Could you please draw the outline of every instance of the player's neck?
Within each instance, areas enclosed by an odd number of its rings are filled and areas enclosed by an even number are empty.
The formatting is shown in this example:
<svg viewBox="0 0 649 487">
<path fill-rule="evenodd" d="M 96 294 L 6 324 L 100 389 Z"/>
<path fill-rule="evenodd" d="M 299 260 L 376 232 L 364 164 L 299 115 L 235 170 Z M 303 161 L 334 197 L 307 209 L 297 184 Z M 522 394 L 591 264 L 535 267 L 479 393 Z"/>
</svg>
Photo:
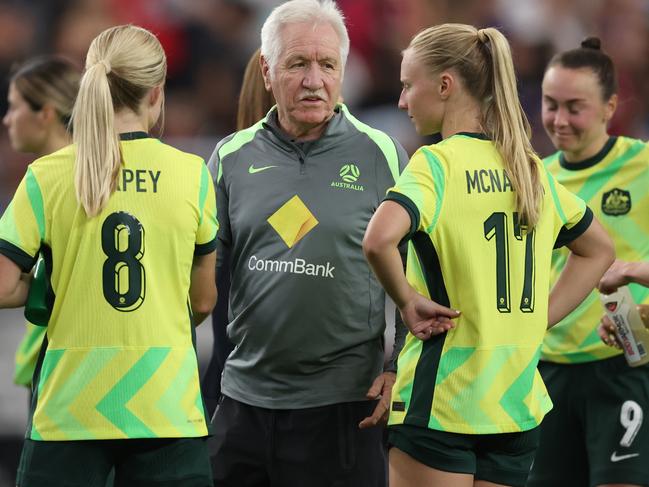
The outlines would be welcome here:
<svg viewBox="0 0 649 487">
<path fill-rule="evenodd" d="M 114 125 L 117 133 L 142 132 L 148 132 L 147 119 L 143 114 L 139 114 L 127 109 L 123 109 L 115 113 Z"/>
</svg>

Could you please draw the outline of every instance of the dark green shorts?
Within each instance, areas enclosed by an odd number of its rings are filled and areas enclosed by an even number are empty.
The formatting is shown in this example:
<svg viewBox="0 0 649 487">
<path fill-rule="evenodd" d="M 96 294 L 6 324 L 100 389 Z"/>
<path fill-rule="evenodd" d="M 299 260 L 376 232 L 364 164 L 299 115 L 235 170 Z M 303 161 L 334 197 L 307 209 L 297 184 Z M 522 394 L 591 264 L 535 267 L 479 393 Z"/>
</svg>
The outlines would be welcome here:
<svg viewBox="0 0 649 487">
<path fill-rule="evenodd" d="M 619 356 L 609 359 L 579 364 L 559 364 L 540 362 L 539 369 L 555 406 L 541 424 L 541 440 L 528 485 L 532 487 L 587 487 L 612 483 L 649 485 L 649 366 L 630 368 L 623 357 Z"/>
<path fill-rule="evenodd" d="M 473 474 L 475 480 L 481 480 L 518 487 L 524 487 L 538 443 L 539 427 L 524 432 L 476 435 L 452 433 L 433 430 L 410 425 L 396 425 L 389 428 L 389 444 L 406 453 L 419 462 L 438 470 L 457 473 Z"/>
<path fill-rule="evenodd" d="M 206 438 L 175 438 L 169 439 L 97 440 L 71 441 L 41 441 L 25 440 L 18 471 L 17 487 L 105 487 L 106 479 L 111 469 L 115 469 L 115 487 L 177 487 L 209 487 L 213 485 Z"/>
</svg>

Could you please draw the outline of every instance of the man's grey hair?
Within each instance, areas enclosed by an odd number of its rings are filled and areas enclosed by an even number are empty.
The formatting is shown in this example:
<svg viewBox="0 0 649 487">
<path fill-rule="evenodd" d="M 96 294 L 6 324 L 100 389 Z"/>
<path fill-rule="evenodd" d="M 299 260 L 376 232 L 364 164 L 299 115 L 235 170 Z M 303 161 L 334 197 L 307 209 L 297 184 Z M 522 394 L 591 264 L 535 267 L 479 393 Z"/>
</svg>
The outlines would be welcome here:
<svg viewBox="0 0 649 487">
<path fill-rule="evenodd" d="M 261 54 L 269 65 L 271 75 L 277 63 L 283 47 L 281 33 L 283 26 L 296 23 L 330 24 L 335 31 L 340 41 L 341 72 L 343 71 L 349 51 L 349 38 L 342 12 L 333 0 L 289 0 L 274 9 L 264 23 L 261 30 Z"/>
</svg>

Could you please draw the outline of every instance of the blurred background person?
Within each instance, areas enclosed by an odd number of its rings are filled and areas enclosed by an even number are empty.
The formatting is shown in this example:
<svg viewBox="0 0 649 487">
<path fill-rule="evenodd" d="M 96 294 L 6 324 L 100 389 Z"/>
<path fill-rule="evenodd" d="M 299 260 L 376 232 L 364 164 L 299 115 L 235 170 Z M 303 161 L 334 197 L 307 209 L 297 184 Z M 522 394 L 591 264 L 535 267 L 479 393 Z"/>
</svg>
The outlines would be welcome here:
<svg viewBox="0 0 649 487">
<path fill-rule="evenodd" d="M 260 56 L 260 49 L 257 49 L 251 57 L 246 67 L 244 74 L 238 101 L 236 130 L 238 131 L 249 127 L 264 117 L 273 105 L 275 105 L 275 100 L 271 91 L 266 89 L 261 69 Z"/>
<path fill-rule="evenodd" d="M 17 69 L 10 79 L 8 94 L 8 109 L 2 121 L 7 128 L 12 147 L 19 152 L 31 154 L 36 159 L 50 153 L 55 152 L 71 143 L 71 133 L 68 128 L 81 74 L 79 68 L 64 58 L 50 57 L 39 57 L 26 62 Z M 24 337 L 17 350 L 14 382 L 30 388 L 38 354 L 42 344 L 47 325 L 46 320 L 37 326 L 27 321 Z M 40 272 L 39 279 L 44 279 L 44 273 Z M 43 284 L 40 289 L 46 289 Z"/>
<path fill-rule="evenodd" d="M 555 406 L 542 425 L 540 446 L 529 481 L 529 487 L 607 486 L 612 484 L 622 487 L 649 485 L 649 423 L 643 419 L 649 410 L 649 365 L 630 367 L 619 349 L 608 347 L 599 339 L 598 328 L 603 312 L 598 290 L 594 288 L 584 303 L 549 331 L 545 339 L 539 368 Z M 543 123 L 548 136 L 558 151 L 544 160 L 547 169 L 567 188 L 585 200 L 614 241 L 618 260 L 603 278 L 602 287 L 611 288 L 607 281 L 614 273 L 627 272 L 630 283 L 636 267 L 644 268 L 649 260 L 649 146 L 642 141 L 631 137 L 610 135 L 609 125 L 619 104 L 616 70 L 611 58 L 601 50 L 599 38 L 591 37 L 581 43 L 581 47 L 559 53 L 552 58 L 546 70 L 542 87 Z M 636 303 L 649 303 L 649 288 L 634 283 L 629 286 Z M 557 279 L 566 262 L 566 251 L 557 251 L 553 259 L 553 280 Z"/>
</svg>

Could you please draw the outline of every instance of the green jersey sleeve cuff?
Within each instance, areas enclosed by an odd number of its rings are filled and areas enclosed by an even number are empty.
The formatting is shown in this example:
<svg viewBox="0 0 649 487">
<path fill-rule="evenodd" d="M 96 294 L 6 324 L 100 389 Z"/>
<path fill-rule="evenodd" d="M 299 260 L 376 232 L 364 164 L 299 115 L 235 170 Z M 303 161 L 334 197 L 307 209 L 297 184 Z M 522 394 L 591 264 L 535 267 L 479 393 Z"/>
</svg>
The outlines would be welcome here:
<svg viewBox="0 0 649 487">
<path fill-rule="evenodd" d="M 407 211 L 410 216 L 410 229 L 408 233 L 401 242 L 408 240 L 418 231 L 420 220 L 420 214 L 418 208 L 412 200 L 406 196 L 400 193 L 392 191 L 389 191 L 387 195 L 384 199 L 384 201 L 393 201 L 399 204 Z"/>
<path fill-rule="evenodd" d="M 555 249 L 565 246 L 577 238 L 585 232 L 591 224 L 594 217 L 591 209 L 587 207 L 583 216 L 579 222 L 569 229 L 563 226 L 559 233 L 554 245 Z"/>
<path fill-rule="evenodd" d="M 20 268 L 22 272 L 29 272 L 35 264 L 38 256 L 31 256 L 15 245 L 5 240 L 0 239 L 0 253 L 15 263 Z"/>
<path fill-rule="evenodd" d="M 218 239 L 215 235 L 214 239 L 209 242 L 202 244 L 196 244 L 195 247 L 194 255 L 199 256 L 209 254 L 217 248 Z"/>
</svg>

